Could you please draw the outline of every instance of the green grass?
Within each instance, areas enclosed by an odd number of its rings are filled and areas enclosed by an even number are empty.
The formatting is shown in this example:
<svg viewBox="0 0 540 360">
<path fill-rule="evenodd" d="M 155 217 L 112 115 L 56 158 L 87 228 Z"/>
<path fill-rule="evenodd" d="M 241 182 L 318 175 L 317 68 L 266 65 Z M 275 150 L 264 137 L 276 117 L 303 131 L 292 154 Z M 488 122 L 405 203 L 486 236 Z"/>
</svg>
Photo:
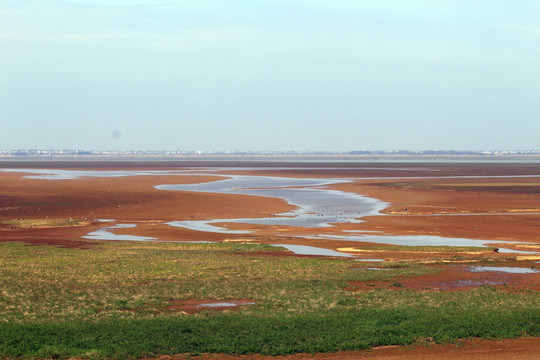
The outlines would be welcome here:
<svg viewBox="0 0 540 360">
<path fill-rule="evenodd" d="M 0 243 L 0 357 L 38 357 L 131 358 L 156 354 L 199 353 L 206 352 L 284 354 L 299 352 L 327 352 L 363 349 L 378 345 L 409 344 L 430 336 L 440 343 L 466 337 L 511 337 L 540 334 L 540 298 L 537 292 L 508 293 L 491 287 L 481 287 L 473 291 L 448 293 L 444 292 L 380 289 L 359 293 L 347 291 L 350 281 L 388 281 L 390 285 L 408 276 L 434 273 L 433 267 L 410 263 L 384 263 L 391 271 L 354 271 L 359 264 L 343 259 L 275 257 L 259 255 L 259 251 L 280 251 L 276 248 L 253 244 L 185 244 L 105 242 L 85 250 L 57 248 L 49 246 L 28 246 L 18 243 Z M 252 299 L 256 304 L 223 313 L 209 310 L 189 315 L 178 309 L 168 309 L 172 301 L 191 298 L 224 300 L 229 299 Z"/>
<path fill-rule="evenodd" d="M 481 315 L 474 311 L 455 313 L 449 310 L 426 310 L 404 309 L 398 312 L 388 309 L 364 309 L 300 315 L 265 317 L 234 314 L 218 314 L 212 317 L 185 317 L 175 318 L 107 320 L 100 322 L 88 322 L 7 324 L 1 325 L 3 336 L 0 342 L 2 356 L 17 357 L 67 357 L 71 356 L 113 358 L 150 356 L 156 354 L 203 353 L 222 353 L 239 354 L 256 353 L 279 355 L 303 352 L 310 353 L 365 349 L 374 346 L 401 344 L 405 345 L 413 343 L 418 339 L 430 337 L 439 342 L 468 337 L 511 337 L 540 332 L 540 317 L 537 312 L 515 312 L 504 310 L 497 313 L 492 312 Z"/>
</svg>

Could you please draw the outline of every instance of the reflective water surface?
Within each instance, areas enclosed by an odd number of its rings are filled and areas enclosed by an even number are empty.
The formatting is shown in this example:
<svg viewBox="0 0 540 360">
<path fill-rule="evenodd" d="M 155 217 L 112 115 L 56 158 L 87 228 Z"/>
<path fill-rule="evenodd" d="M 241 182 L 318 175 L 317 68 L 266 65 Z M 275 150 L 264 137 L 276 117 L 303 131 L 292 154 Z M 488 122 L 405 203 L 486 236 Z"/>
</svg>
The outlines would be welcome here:
<svg viewBox="0 0 540 360">
<path fill-rule="evenodd" d="M 264 218 L 238 218 L 172 222 L 168 225 L 188 228 L 193 230 L 239 234 L 249 233 L 249 230 L 229 230 L 219 226 L 219 223 L 236 223 L 300 227 L 321 228 L 321 234 L 310 237 L 313 238 L 367 242 L 392 245 L 421 246 L 485 247 L 502 241 L 483 240 L 460 238 L 447 238 L 435 236 L 385 236 L 372 232 L 345 230 L 342 235 L 325 233 L 323 230 L 339 223 L 359 223 L 364 216 L 377 215 L 386 216 L 380 212 L 390 204 L 360 195 L 323 188 L 327 185 L 346 182 L 352 179 L 317 179 L 252 176 L 232 176 L 227 179 L 200 184 L 163 185 L 157 186 L 158 189 L 167 190 L 209 192 L 213 193 L 253 195 L 280 198 L 297 207 L 295 211 Z M 499 252 L 504 253 L 536 254 L 538 252 L 519 251 L 500 247 Z"/>
<path fill-rule="evenodd" d="M 272 246 L 283 247 L 293 252 L 298 255 L 313 255 L 322 256 L 343 257 L 353 257 L 354 255 L 339 252 L 328 249 L 309 246 L 298 245 L 280 244 L 272 244 Z"/>
<path fill-rule="evenodd" d="M 218 302 L 214 303 L 205 303 L 197 304 L 196 307 L 201 308 L 209 308 L 228 307 L 233 307 L 242 306 L 253 305 L 256 303 L 254 302 Z"/>
<path fill-rule="evenodd" d="M 487 247 L 491 244 L 501 244 L 501 240 L 485 240 L 461 238 L 448 238 L 436 236 L 421 235 L 407 236 L 401 236 L 397 235 L 393 236 L 387 236 L 371 235 L 353 235 L 323 235 L 319 238 L 329 239 L 353 241 L 391 245 L 412 246 L 442 246 L 465 247 Z M 537 254 L 537 252 L 523 251 L 504 248 L 499 248 L 497 252 L 504 253 L 529 254 Z M 528 244 L 524 242 L 511 242 L 510 244 Z"/>
<path fill-rule="evenodd" d="M 368 259 L 365 258 L 361 259 L 355 259 L 355 261 L 364 262 L 383 262 L 386 260 L 382 259 Z"/>
<path fill-rule="evenodd" d="M 378 200 L 356 194 L 323 188 L 325 185 L 348 182 L 348 179 L 319 179 L 252 176 L 232 176 L 223 180 L 197 184 L 160 185 L 155 188 L 163 190 L 188 191 L 227 194 L 238 194 L 279 198 L 298 208 L 294 211 L 263 218 L 244 218 L 191 221 L 179 221 L 168 223 L 172 226 L 176 226 L 203 231 L 234 233 L 225 229 L 219 229 L 211 224 L 227 222 L 266 225 L 275 225 L 305 227 L 329 227 L 334 223 L 346 222 L 351 223 L 358 223 L 360 217 L 377 214 L 389 204 Z"/>
<path fill-rule="evenodd" d="M 473 266 L 468 268 L 469 271 L 474 272 L 500 272 L 520 274 L 529 274 L 536 273 L 540 272 L 540 270 L 536 269 L 529 268 L 515 267 L 505 267 L 485 266 Z"/>
<path fill-rule="evenodd" d="M 147 237 L 132 235 L 119 235 L 114 233 L 108 230 L 130 228 L 134 228 L 138 225 L 134 224 L 118 224 L 100 229 L 89 233 L 85 236 L 82 237 L 86 239 L 97 240 L 108 240 L 131 241 L 143 241 L 158 240 L 152 237 Z"/>
</svg>

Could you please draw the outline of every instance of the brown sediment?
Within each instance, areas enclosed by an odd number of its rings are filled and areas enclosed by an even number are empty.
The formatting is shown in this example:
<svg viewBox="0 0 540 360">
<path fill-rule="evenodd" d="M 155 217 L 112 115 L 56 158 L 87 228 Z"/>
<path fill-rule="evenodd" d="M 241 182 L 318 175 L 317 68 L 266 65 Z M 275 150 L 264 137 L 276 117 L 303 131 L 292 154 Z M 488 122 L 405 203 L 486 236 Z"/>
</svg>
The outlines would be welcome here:
<svg viewBox="0 0 540 360">
<path fill-rule="evenodd" d="M 409 180 L 360 180 L 353 183 L 333 185 L 336 189 L 358 193 L 387 202 L 389 206 L 383 211 L 383 215 L 364 217 L 365 222 L 354 226 L 355 230 L 382 231 L 387 234 L 398 235 L 430 235 L 490 240 L 539 242 L 540 224 L 540 177 L 533 181 L 528 178 L 505 178 L 497 179 L 497 186 L 483 186 L 483 181 L 489 185 L 494 179 L 445 179 L 432 178 Z M 339 224 L 339 228 L 344 229 L 352 226 Z"/>
<path fill-rule="evenodd" d="M 26 218 L 64 217 L 93 219 L 98 218 L 110 218 L 119 221 L 147 221 L 153 219 L 160 221 L 170 221 L 182 219 L 208 219 L 224 217 L 243 217 L 255 214 L 266 214 L 289 211 L 294 208 L 281 199 L 267 198 L 263 201 L 253 196 L 170 191 L 158 190 L 153 187 L 163 184 L 188 184 L 219 180 L 223 177 L 190 175 L 180 176 L 136 176 L 113 178 L 84 178 L 73 180 L 45 180 L 24 178 L 21 173 L 2 173 L 0 177 L 1 195 L 0 208 L 11 208 L 0 212 L 1 219 Z"/>
</svg>

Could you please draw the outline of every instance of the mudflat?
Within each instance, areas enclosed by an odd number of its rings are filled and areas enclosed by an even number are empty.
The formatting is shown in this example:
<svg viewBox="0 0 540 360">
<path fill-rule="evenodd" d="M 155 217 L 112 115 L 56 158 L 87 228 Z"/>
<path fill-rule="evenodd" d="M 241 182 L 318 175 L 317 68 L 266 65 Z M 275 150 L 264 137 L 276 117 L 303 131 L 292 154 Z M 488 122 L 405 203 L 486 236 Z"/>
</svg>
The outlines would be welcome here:
<svg viewBox="0 0 540 360">
<path fill-rule="evenodd" d="M 93 229 L 104 226 L 98 219 L 113 219 L 117 222 L 132 222 L 140 225 L 135 229 L 130 229 L 129 233 L 151 236 L 164 240 L 229 240 L 232 235 L 197 231 L 163 225 L 168 222 L 213 219 L 259 218 L 290 212 L 294 206 L 279 198 L 243 195 L 159 190 L 154 187 L 165 184 L 189 184 L 216 181 L 230 175 L 245 175 L 294 178 L 342 178 L 350 181 L 326 186 L 331 189 L 368 196 L 385 202 L 389 205 L 377 215 L 363 216 L 360 223 L 339 223 L 332 226 L 336 233 L 344 231 L 377 232 L 386 235 L 434 235 L 443 237 L 526 242 L 537 243 L 540 208 L 540 164 L 488 163 L 473 164 L 445 163 L 362 163 L 218 162 L 214 161 L 179 163 L 175 166 L 170 162 L 145 162 L 136 165 L 131 162 L 0 162 L 0 168 L 16 168 L 18 172 L 0 172 L 0 220 L 62 218 L 85 219 L 83 226 L 59 228 L 35 227 L 23 228 L 4 225 L 0 227 L 2 241 L 21 239 L 31 242 L 76 240 Z M 153 175 L 112 177 L 82 177 L 64 180 L 30 179 L 24 168 L 40 169 L 88 170 L 93 171 L 155 171 Z M 350 242 L 329 241 L 295 238 L 299 244 L 338 248 L 346 247 Z M 276 227 L 250 225 L 256 239 L 274 237 Z M 191 170 L 195 175 L 188 173 L 177 175 L 160 173 L 160 171 Z M 299 229 L 306 237 L 315 232 L 310 228 Z M 239 228 L 232 220 L 227 226 Z M 197 170 L 208 170 L 203 176 Z"/>
<path fill-rule="evenodd" d="M 44 244 L 61 247 L 90 249 L 100 241 L 88 234 L 100 233 L 148 238 L 165 242 L 229 242 L 302 246 L 328 250 L 355 258 L 361 268 L 362 261 L 411 261 L 436 268 L 436 274 L 404 278 L 393 288 L 394 281 L 349 281 L 348 290 L 352 293 L 390 287 L 396 291 L 465 291 L 487 285 L 513 292 L 540 291 L 540 272 L 524 273 L 490 271 L 470 272 L 470 264 L 489 262 L 502 268 L 535 269 L 540 259 L 540 163 L 362 162 L 211 161 L 183 162 L 164 161 L 160 162 L 40 161 L 0 162 L 0 195 L 0 242 L 22 242 L 33 245 Z M 298 179 L 327 179 L 340 180 L 315 188 L 365 196 L 386 203 L 377 213 L 350 216 L 350 221 L 340 221 L 324 227 L 241 222 L 235 219 L 267 219 L 292 213 L 299 208 L 278 197 L 249 195 L 231 190 L 227 193 L 162 190 L 155 187 L 166 184 L 199 184 L 218 181 L 235 176 Z M 537 337 L 501 342 L 479 341 L 462 345 L 470 359 L 503 358 L 501 354 L 510 354 L 524 359 L 540 350 Z M 314 359 L 370 357 L 383 358 L 452 358 L 458 355 L 454 347 L 437 345 L 432 347 L 376 349 L 369 353 L 344 353 L 337 355 L 316 355 Z M 430 237 L 440 241 L 457 238 L 485 242 L 484 248 L 468 249 L 458 246 L 425 246 L 421 241 Z M 261 257 L 313 257 L 316 253 L 258 251 Z M 216 231 L 185 226 L 170 226 L 174 222 L 210 222 L 216 219 L 223 219 L 212 225 Z M 35 178 L 41 172 L 51 175 L 56 169 L 81 172 L 71 178 Z M 406 238 L 418 241 L 414 246 L 400 246 L 399 239 Z M 381 237 L 396 239 L 394 243 L 379 242 Z M 113 174 L 100 176 L 95 174 L 106 171 Z M 298 354 L 289 358 L 304 358 Z"/>
<path fill-rule="evenodd" d="M 362 258 L 379 258 L 389 260 L 423 259 L 432 261 L 454 255 L 472 259 L 507 259 L 522 260 L 521 266 L 533 266 L 540 258 L 540 163 L 495 163 L 363 162 L 199 161 L 178 162 L 162 161 L 131 162 L 127 161 L 3 161 L 0 166 L 7 170 L 0 173 L 0 241 L 21 241 L 34 244 L 48 244 L 69 247 L 90 247 L 93 241 L 84 238 L 88 234 L 111 226 L 102 219 L 109 219 L 118 224 L 129 223 L 137 226 L 109 230 L 115 234 L 146 237 L 162 241 L 216 241 L 298 245 L 339 251 Z M 290 178 L 343 179 L 347 181 L 327 185 L 323 188 L 366 196 L 386 202 L 386 206 L 376 214 L 361 217 L 359 222 L 337 222 L 326 228 L 321 236 L 321 227 L 308 227 L 238 223 L 234 219 L 249 218 L 267 218 L 292 211 L 297 207 L 280 198 L 240 194 L 158 190 L 156 186 L 167 184 L 197 184 L 217 181 L 232 176 L 249 176 Z M 436 247 L 419 251 L 377 243 L 369 235 L 419 237 L 416 246 L 422 246 L 423 237 L 460 238 L 490 241 L 489 246 L 496 248 L 501 247 L 523 253 L 451 251 L 447 248 Z M 229 219 L 215 226 L 224 232 L 202 231 L 187 227 L 175 227 L 168 224 L 177 221 L 205 221 L 213 219 Z M 40 169 L 45 173 L 56 170 L 81 173 L 66 179 L 50 177 L 38 178 Z M 77 225 L 60 226 L 51 222 L 38 223 L 48 219 L 78 219 Z M 536 276 L 525 276 L 531 286 L 537 287 Z M 20 226 L 20 221 L 26 221 L 29 226 Z M 353 238 L 357 233 L 366 238 Z M 311 256 L 304 252 L 295 256 Z"/>
</svg>

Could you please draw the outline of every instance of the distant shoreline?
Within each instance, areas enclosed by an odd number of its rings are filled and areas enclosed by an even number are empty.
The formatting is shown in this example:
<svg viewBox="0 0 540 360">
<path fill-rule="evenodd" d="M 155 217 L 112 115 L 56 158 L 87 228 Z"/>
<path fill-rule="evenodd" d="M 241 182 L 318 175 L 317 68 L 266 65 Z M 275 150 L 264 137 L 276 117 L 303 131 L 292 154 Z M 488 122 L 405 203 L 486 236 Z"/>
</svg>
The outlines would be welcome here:
<svg viewBox="0 0 540 360">
<path fill-rule="evenodd" d="M 540 163 L 540 154 L 532 154 L 478 155 L 452 154 L 440 155 L 398 155 L 394 154 L 380 155 L 318 155 L 314 154 L 294 155 L 266 155 L 262 154 L 248 155 L 106 155 L 0 155 L 0 167 L 10 168 L 19 167 L 27 168 L 56 167 L 64 168 L 77 167 L 110 167 L 129 168 L 147 166 L 160 168 L 195 167 L 235 166 L 250 167 L 305 167 L 316 166 L 337 167 L 355 167 L 369 165 L 374 167 L 381 166 L 386 166 L 391 163 L 403 165 L 409 163 L 446 163 L 450 164 L 485 163 L 504 163 L 508 164 L 517 163 Z"/>
</svg>

